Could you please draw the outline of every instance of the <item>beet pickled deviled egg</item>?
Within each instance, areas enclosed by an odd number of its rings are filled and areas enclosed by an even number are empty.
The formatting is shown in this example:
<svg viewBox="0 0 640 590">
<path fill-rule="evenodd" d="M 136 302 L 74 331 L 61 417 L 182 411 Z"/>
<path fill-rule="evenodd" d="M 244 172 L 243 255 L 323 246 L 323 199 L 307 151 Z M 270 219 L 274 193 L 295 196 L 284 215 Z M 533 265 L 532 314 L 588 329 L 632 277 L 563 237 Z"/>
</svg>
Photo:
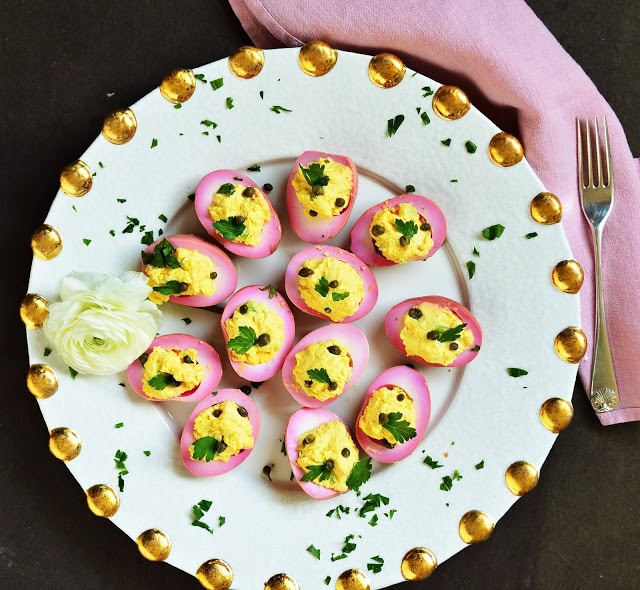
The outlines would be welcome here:
<svg viewBox="0 0 640 590">
<path fill-rule="evenodd" d="M 194 307 L 205 307 L 219 303 L 231 295 L 237 286 L 238 276 L 234 265 L 229 257 L 221 248 L 194 235 L 188 234 L 176 234 L 153 242 L 141 253 L 143 273 L 147 276 L 149 285 L 152 289 L 149 299 L 158 305 L 167 301 Z"/>
<path fill-rule="evenodd" d="M 267 257 L 275 251 L 280 241 L 282 232 L 280 221 L 270 201 L 257 184 L 244 174 L 235 170 L 221 169 L 212 172 L 203 177 L 196 188 L 195 197 L 195 208 L 198 219 L 206 231 L 229 251 L 240 256 L 255 258 Z"/>
<path fill-rule="evenodd" d="M 350 252 L 334 246 L 309 246 L 296 253 L 288 263 L 285 273 L 285 289 L 290 300 L 301 310 L 311 315 L 327 319 L 333 322 L 352 322 L 366 315 L 376 304 L 378 296 L 378 286 L 374 275 L 367 265 Z"/>
<path fill-rule="evenodd" d="M 343 394 L 361 375 L 368 361 L 369 355 L 369 345 L 365 334 L 354 326 L 343 324 L 331 324 L 309 332 L 291 349 L 284 362 L 282 369 L 282 379 L 285 387 L 296 401 L 303 406 L 315 408 L 327 405 Z"/>
<path fill-rule="evenodd" d="M 371 462 L 370 458 L 359 460 L 359 450 L 353 440 L 345 423 L 334 412 L 321 408 L 305 408 L 298 410 L 291 415 L 286 428 L 285 437 L 285 448 L 295 480 L 307 494 L 316 499 L 327 499 L 351 490 L 357 491 L 370 478 Z"/>
<path fill-rule="evenodd" d="M 294 162 L 288 178 L 286 192 L 286 204 L 291 227 L 298 237 L 308 243 L 322 243 L 337 235 L 349 219 L 358 192 L 358 177 L 355 165 L 351 159 L 345 156 L 313 151 L 305 151 Z"/>
<path fill-rule="evenodd" d="M 430 417 L 431 405 L 429 389 L 423 375 L 416 370 L 405 365 L 390 367 L 377 376 L 367 390 L 364 400 L 356 420 L 355 429 L 357 440 L 364 451 L 375 460 L 385 463 L 393 463 L 402 460 L 414 451 L 424 436 Z"/>
<path fill-rule="evenodd" d="M 473 360 L 477 355 L 482 343 L 482 334 L 480 326 L 470 311 L 457 301 L 441 296 L 425 296 L 405 300 L 390 309 L 384 320 L 385 331 L 395 347 L 414 361 L 427 365 L 453 367 L 464 365 Z"/>
<path fill-rule="evenodd" d="M 426 197 L 414 194 L 403 194 L 380 203 L 366 210 L 354 225 L 350 235 L 350 248 L 353 253 L 366 263 L 373 266 L 388 266 L 418 260 L 424 260 L 430 257 L 440 248 L 446 236 L 446 222 L 443 214 L 438 205 Z"/>
<path fill-rule="evenodd" d="M 295 336 L 295 324 L 293 315 L 284 298 L 271 285 L 251 285 L 238 290 L 229 300 L 221 316 L 221 325 L 228 355 L 232 367 L 237 374 L 250 381 L 264 381 L 270 378 L 281 368 L 285 358 L 292 346 Z"/>
<path fill-rule="evenodd" d="M 203 476 L 211 476 L 223 474 L 237 467 L 249 456 L 255 445 L 260 429 L 260 418 L 258 410 L 249 397 L 236 388 L 222 389 L 207 396 L 197 405 L 184 426 L 180 441 L 181 457 L 187 469 L 196 475 Z"/>
<path fill-rule="evenodd" d="M 219 356 L 213 347 L 204 341 L 186 334 L 169 334 L 157 337 L 152 341 L 144 354 L 129 365 L 127 373 L 130 384 L 137 393 L 146 399 L 154 401 L 174 400 L 179 401 L 198 401 L 216 388 L 222 378 L 222 368 Z"/>
</svg>

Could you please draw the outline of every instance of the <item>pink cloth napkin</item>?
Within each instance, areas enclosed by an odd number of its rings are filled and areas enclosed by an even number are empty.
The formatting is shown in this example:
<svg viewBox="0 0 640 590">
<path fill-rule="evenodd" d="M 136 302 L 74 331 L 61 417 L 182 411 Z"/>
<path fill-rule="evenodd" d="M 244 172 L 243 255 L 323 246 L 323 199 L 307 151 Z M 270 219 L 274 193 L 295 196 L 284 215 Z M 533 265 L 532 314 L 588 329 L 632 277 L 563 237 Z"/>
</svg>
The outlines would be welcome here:
<svg viewBox="0 0 640 590">
<path fill-rule="evenodd" d="M 582 214 L 578 193 L 575 117 L 608 117 L 615 178 L 615 204 L 604 231 L 603 257 L 606 313 L 621 401 L 617 410 L 597 415 L 603 425 L 640 420 L 640 372 L 635 354 L 640 350 L 640 330 L 634 329 L 640 314 L 640 247 L 635 237 L 640 225 L 640 161 L 633 158 L 617 116 L 579 65 L 570 57 L 530 8 L 521 0 L 488 0 L 478 3 L 455 0 L 444 2 L 369 0 L 302 2 L 298 0 L 230 0 L 231 6 L 255 45 L 264 49 L 300 45 L 314 39 L 324 40 L 335 48 L 374 55 L 386 50 L 399 56 L 410 67 L 444 84 L 456 84 L 466 91 L 474 105 L 502 128 L 521 138 L 526 157 L 548 190 L 559 196 L 563 204 L 563 223 L 575 259 L 582 264 L 586 279 L 581 291 L 582 327 L 590 342 L 589 348 L 579 367 L 579 376 L 588 392 L 592 362 L 595 306 L 591 231 Z"/>
</svg>

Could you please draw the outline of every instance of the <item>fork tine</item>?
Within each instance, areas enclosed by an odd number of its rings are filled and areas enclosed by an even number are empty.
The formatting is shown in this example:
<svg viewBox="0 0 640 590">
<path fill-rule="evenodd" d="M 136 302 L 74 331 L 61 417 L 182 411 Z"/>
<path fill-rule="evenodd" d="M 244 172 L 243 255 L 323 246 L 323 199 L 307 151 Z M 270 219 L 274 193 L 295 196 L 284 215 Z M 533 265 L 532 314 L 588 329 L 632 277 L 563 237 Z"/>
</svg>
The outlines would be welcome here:
<svg viewBox="0 0 640 590">
<path fill-rule="evenodd" d="M 613 181 L 613 173 L 611 161 L 611 157 L 609 141 L 608 125 L 607 122 L 606 117 L 603 117 L 604 140 L 605 158 L 607 181 L 606 186 L 611 186 Z"/>
<path fill-rule="evenodd" d="M 580 118 L 576 118 L 577 147 L 578 170 L 579 174 L 580 187 L 584 187 L 584 180 L 583 157 L 581 121 Z"/>
<path fill-rule="evenodd" d="M 587 173 L 587 180 L 588 178 L 587 186 L 593 186 L 593 175 L 592 156 L 591 133 L 590 128 L 590 124 L 588 119 L 586 119 L 585 122 L 586 147 Z"/>
<path fill-rule="evenodd" d="M 603 177 L 602 162 L 598 123 L 597 117 L 594 117 L 594 129 L 593 133 L 594 147 L 596 159 L 597 184 L 594 185 L 600 187 L 605 187 Z"/>
</svg>

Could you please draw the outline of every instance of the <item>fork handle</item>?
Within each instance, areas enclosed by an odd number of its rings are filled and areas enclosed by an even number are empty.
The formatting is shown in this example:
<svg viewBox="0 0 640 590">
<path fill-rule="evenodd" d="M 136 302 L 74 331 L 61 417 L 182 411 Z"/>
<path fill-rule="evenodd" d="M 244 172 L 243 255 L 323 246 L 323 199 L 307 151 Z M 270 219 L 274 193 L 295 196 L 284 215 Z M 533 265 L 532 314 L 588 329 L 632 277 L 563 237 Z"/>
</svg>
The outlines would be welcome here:
<svg viewBox="0 0 640 590">
<path fill-rule="evenodd" d="M 593 364 L 590 395 L 590 401 L 594 410 L 599 413 L 611 411 L 617 407 L 619 402 L 618 391 L 610 348 L 605 316 L 601 269 L 601 241 L 602 227 L 593 229 L 595 267 L 596 307 L 596 325 Z"/>
</svg>

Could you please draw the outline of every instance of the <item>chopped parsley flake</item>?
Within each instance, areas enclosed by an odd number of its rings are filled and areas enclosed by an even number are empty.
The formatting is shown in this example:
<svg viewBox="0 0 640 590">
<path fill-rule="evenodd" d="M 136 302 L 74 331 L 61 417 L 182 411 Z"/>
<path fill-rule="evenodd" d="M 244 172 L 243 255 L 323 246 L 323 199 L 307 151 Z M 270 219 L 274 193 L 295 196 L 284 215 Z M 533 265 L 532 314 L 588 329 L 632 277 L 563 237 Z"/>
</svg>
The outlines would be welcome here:
<svg viewBox="0 0 640 590">
<path fill-rule="evenodd" d="M 431 122 L 429 117 L 426 111 L 424 111 L 419 114 L 419 115 L 424 125 L 428 125 Z"/>
<path fill-rule="evenodd" d="M 425 86 L 427 87 L 423 87 L 422 90 L 424 92 L 423 97 L 427 97 L 433 95 L 434 93 L 430 86 Z"/>
<path fill-rule="evenodd" d="M 468 272 L 469 278 L 470 279 L 472 279 L 475 274 L 476 266 L 476 265 L 474 261 L 468 261 L 466 264 Z"/>
<path fill-rule="evenodd" d="M 265 286 L 260 288 L 260 291 L 264 291 L 268 290 L 268 293 L 269 299 L 273 299 L 276 295 L 277 294 L 277 290 L 271 285 L 267 285 Z"/>
<path fill-rule="evenodd" d="M 188 325 L 192 323 L 192 321 L 189 317 L 185 317 L 181 320 L 187 325 Z"/>
<path fill-rule="evenodd" d="M 135 227 L 140 225 L 139 219 L 127 216 L 128 225 L 122 231 L 122 233 L 133 233 L 133 231 Z"/>
<path fill-rule="evenodd" d="M 448 138 L 444 140 L 441 140 L 441 144 L 447 147 L 449 147 L 451 144 L 451 138 Z"/>
<path fill-rule="evenodd" d="M 153 138 L 151 144 L 150 148 L 155 148 L 158 144 L 158 140 L 155 138 Z"/>
<path fill-rule="evenodd" d="M 473 141 L 467 140 L 465 143 L 465 147 L 468 153 L 472 154 L 476 152 L 477 150 L 477 145 L 472 142 Z"/>
<path fill-rule="evenodd" d="M 44 350 L 44 356 L 46 357 L 50 355 L 52 351 L 52 349 L 48 347 L 45 347 Z"/>
<path fill-rule="evenodd" d="M 437 339 L 438 342 L 453 342 L 459 338 L 467 324 L 463 323 L 451 328 L 444 328 L 443 326 L 439 326 L 432 331 L 440 333 Z"/>
<path fill-rule="evenodd" d="M 486 239 L 490 241 L 501 237 L 505 229 L 505 227 L 500 224 L 496 224 L 486 228 L 482 230 L 482 236 Z"/>
<path fill-rule="evenodd" d="M 518 377 L 523 376 L 528 374 L 528 371 L 520 368 L 509 367 L 511 368 L 507 368 L 507 372 L 509 376 L 514 377 Z"/>
<path fill-rule="evenodd" d="M 203 83 L 205 83 L 207 82 L 205 78 L 204 74 L 198 73 L 200 74 L 195 74 L 194 78 L 195 77 L 198 80 Z"/>
<path fill-rule="evenodd" d="M 438 461 L 433 459 L 431 456 L 427 455 L 423 462 L 426 465 L 432 469 L 435 469 L 443 467 L 443 464 L 439 463 Z"/>
<path fill-rule="evenodd" d="M 142 262 L 146 265 L 150 265 L 159 268 L 169 268 L 173 269 L 182 268 L 175 254 L 175 249 L 171 243 L 164 237 L 154 248 L 153 253 L 147 253 L 143 251 L 141 254 Z"/>
<path fill-rule="evenodd" d="M 123 427 L 124 425 L 124 423 L 123 422 L 119 422 L 114 425 L 114 428 L 118 429 Z"/>
<path fill-rule="evenodd" d="M 124 476 L 129 473 L 127 468 L 125 462 L 128 458 L 127 453 L 121 450 L 117 450 L 115 454 L 114 459 L 115 466 L 118 471 L 118 483 L 119 491 L 122 492 L 124 491 Z"/>
<path fill-rule="evenodd" d="M 261 168 L 260 164 L 255 164 L 250 166 L 246 169 L 249 171 L 256 172 L 260 172 Z"/>
<path fill-rule="evenodd" d="M 210 81 L 210 85 L 213 91 L 220 89 L 224 84 L 223 78 L 220 78 Z"/>
<path fill-rule="evenodd" d="M 214 121 L 207 119 L 205 119 L 201 121 L 200 124 L 204 126 L 209 127 L 212 129 L 215 129 L 218 125 Z"/>
<path fill-rule="evenodd" d="M 410 184 L 408 185 L 406 185 L 405 190 L 406 193 L 412 193 L 416 191 L 415 186 Z"/>
<path fill-rule="evenodd" d="M 529 232 L 531 233 L 527 233 L 524 237 L 529 240 L 530 239 L 534 238 L 538 236 L 538 233 L 536 232 Z"/>
<path fill-rule="evenodd" d="M 371 562 L 367 563 L 367 569 L 373 573 L 378 573 L 381 571 L 384 564 L 384 559 L 377 555 L 370 558 Z"/>
<path fill-rule="evenodd" d="M 176 103 L 178 104 L 174 104 L 173 107 L 176 110 L 178 110 L 182 108 L 182 103 Z"/>
<path fill-rule="evenodd" d="M 472 252 L 475 257 L 480 257 L 480 252 L 476 249 L 478 248 L 474 247 L 473 252 Z"/>
<path fill-rule="evenodd" d="M 147 457 L 151 455 L 151 451 L 149 450 L 144 450 L 143 453 Z"/>
<path fill-rule="evenodd" d="M 484 468 L 484 459 L 482 460 L 474 466 L 476 470 L 479 470 Z"/>
<path fill-rule="evenodd" d="M 234 107 L 233 100 L 233 98 L 231 97 L 227 97 L 226 100 L 226 108 L 230 110 L 231 109 Z"/>
<path fill-rule="evenodd" d="M 78 371 L 74 369 L 75 368 L 69 366 L 69 372 L 73 380 L 74 378 L 74 381 L 78 374 Z"/>
<path fill-rule="evenodd" d="M 319 548 L 318 550 L 313 544 L 307 547 L 306 550 L 308 552 L 312 555 L 317 559 L 318 559 L 319 561 L 321 553 Z"/>
<path fill-rule="evenodd" d="M 366 514 L 375 510 L 383 505 L 389 505 L 389 498 L 380 494 L 375 493 L 371 493 L 363 498 L 364 502 L 363 506 L 358 510 L 358 513 L 361 518 L 364 518 Z"/>
<path fill-rule="evenodd" d="M 269 109 L 277 114 L 284 112 L 289 113 L 293 111 L 291 110 L 286 108 L 278 105 L 274 105 Z"/>
<path fill-rule="evenodd" d="M 328 511 L 326 514 L 327 517 L 331 517 L 335 515 L 336 518 L 340 520 L 342 518 L 341 514 L 348 514 L 350 513 L 350 509 L 351 508 L 340 505 L 339 505 L 334 508 Z"/>
<path fill-rule="evenodd" d="M 82 240 L 83 242 L 86 246 L 90 245 L 90 244 L 92 240 L 90 239 L 85 238 Z"/>
<path fill-rule="evenodd" d="M 232 196 L 235 191 L 235 186 L 231 183 L 225 183 L 220 186 L 216 192 L 216 194 L 220 194 L 230 196 L 231 194 Z"/>
<path fill-rule="evenodd" d="M 349 292 L 344 292 L 340 293 L 336 292 L 332 292 L 331 295 L 332 300 L 335 302 L 341 301 L 347 298 L 350 294 Z"/>
<path fill-rule="evenodd" d="M 192 507 L 193 520 L 191 524 L 198 527 L 202 528 L 212 533 L 214 532 L 210 525 L 202 521 L 202 519 L 207 511 L 208 512 L 212 505 L 211 501 L 203 499 L 197 504 Z"/>
<path fill-rule="evenodd" d="M 404 115 L 400 114 L 393 117 L 395 118 L 387 120 L 387 135 L 390 137 L 396 134 L 396 133 L 404 121 Z"/>
</svg>

